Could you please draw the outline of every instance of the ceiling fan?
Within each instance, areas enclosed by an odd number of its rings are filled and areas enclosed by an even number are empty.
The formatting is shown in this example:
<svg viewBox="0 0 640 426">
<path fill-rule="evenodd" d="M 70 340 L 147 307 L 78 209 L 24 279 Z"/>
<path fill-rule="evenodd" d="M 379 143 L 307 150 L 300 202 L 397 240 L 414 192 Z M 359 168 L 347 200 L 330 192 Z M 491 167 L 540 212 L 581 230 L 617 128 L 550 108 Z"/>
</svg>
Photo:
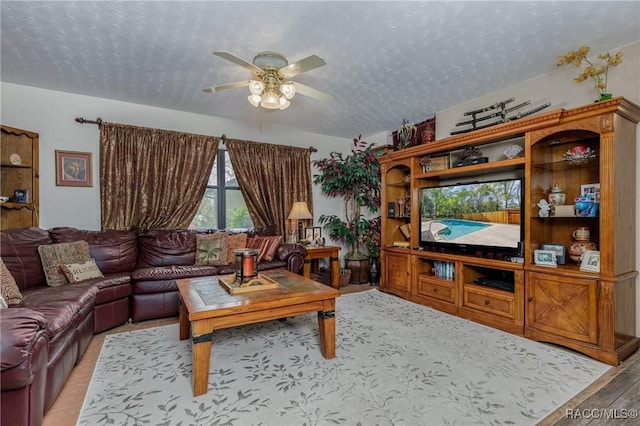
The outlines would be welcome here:
<svg viewBox="0 0 640 426">
<path fill-rule="evenodd" d="M 269 110 L 286 109 L 290 104 L 290 100 L 297 93 L 323 101 L 332 101 L 334 96 L 300 83 L 288 80 L 289 78 L 310 70 L 326 65 L 325 60 L 317 55 L 312 55 L 292 64 L 281 54 L 269 51 L 260 52 L 253 59 L 252 64 L 228 52 L 214 51 L 213 54 L 250 70 L 254 74 L 254 79 L 202 89 L 206 92 L 213 93 L 224 90 L 248 86 L 251 93 L 248 97 L 249 102 L 256 107 L 261 106 Z"/>
</svg>

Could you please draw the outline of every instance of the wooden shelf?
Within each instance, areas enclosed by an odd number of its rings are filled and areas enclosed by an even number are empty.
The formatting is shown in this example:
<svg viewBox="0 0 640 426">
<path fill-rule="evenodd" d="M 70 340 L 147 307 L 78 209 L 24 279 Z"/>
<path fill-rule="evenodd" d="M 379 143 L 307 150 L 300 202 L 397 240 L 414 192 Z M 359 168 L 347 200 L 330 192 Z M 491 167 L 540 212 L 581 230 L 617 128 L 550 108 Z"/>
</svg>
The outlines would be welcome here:
<svg viewBox="0 0 640 426">
<path fill-rule="evenodd" d="M 476 176 L 489 171 L 494 172 L 498 172 L 521 169 L 524 167 L 525 162 L 525 158 L 516 158 L 514 159 L 500 160 L 492 162 L 446 169 L 444 170 L 434 171 L 423 173 L 416 173 L 415 177 L 418 179 L 425 178 L 439 177 L 440 179 L 461 176 Z"/>
<path fill-rule="evenodd" d="M 0 229 L 12 229 L 38 226 L 39 222 L 38 216 L 39 204 L 39 135 L 36 133 L 3 125 L 0 125 L 1 133 L 0 156 L 0 171 L 1 175 L 0 190 L 0 195 L 12 198 L 16 189 L 25 189 L 28 193 L 28 203 L 7 202 L 0 204 Z M 12 164 L 10 160 L 15 154 L 21 158 L 21 164 Z"/>
<path fill-rule="evenodd" d="M 36 208 L 35 204 L 31 203 L 20 203 L 10 202 L 0 203 L 0 208 L 7 209 L 21 209 L 25 208 L 31 210 L 35 210 Z"/>
</svg>

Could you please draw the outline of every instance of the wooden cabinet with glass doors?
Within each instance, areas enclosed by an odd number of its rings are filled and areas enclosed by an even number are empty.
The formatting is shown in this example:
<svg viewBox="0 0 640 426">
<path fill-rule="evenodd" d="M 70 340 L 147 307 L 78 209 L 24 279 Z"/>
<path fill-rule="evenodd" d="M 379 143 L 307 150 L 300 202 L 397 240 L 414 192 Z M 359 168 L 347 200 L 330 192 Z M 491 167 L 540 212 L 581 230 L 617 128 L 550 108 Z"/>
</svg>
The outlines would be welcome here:
<svg viewBox="0 0 640 426">
<path fill-rule="evenodd" d="M 381 290 L 463 317 L 536 340 L 565 346 L 615 366 L 639 348 L 636 326 L 636 289 L 638 281 L 636 244 L 637 228 L 637 126 L 640 121 L 640 107 L 622 98 L 613 99 L 566 110 L 560 109 L 389 153 L 381 159 L 382 185 L 382 254 Z M 524 177 L 524 201 L 521 205 L 524 225 L 521 257 L 510 259 L 495 259 L 478 252 L 457 253 L 420 247 L 420 188 L 487 178 L 487 174 L 507 174 Z M 426 156 L 452 156 L 465 147 L 474 146 L 486 151 L 499 147 L 499 153 L 515 141 L 525 150 L 518 158 L 508 159 L 490 155 L 486 163 L 425 171 L 420 165 L 420 159 Z M 595 266 L 581 267 L 581 261 L 571 261 L 573 234 L 579 228 L 584 235 L 587 228 Z M 559 248 L 565 246 L 565 263 L 552 266 L 536 262 L 535 250 Z M 565 203 L 563 207 L 554 207 L 548 216 L 540 214 L 540 200 L 548 201 L 550 190 L 556 185 L 564 189 Z M 477 278 L 493 275 L 508 276 L 513 289 L 490 288 L 478 282 Z M 573 201 L 588 191 L 594 208 L 576 212 Z M 441 262 L 451 266 L 452 276 L 434 273 Z M 409 211 L 398 215 L 398 202 L 404 196 L 410 207 Z M 412 233 L 406 245 L 403 228 Z"/>
<path fill-rule="evenodd" d="M 615 102 L 597 103 L 566 112 L 557 125 L 527 133 L 527 141 L 529 165 L 526 178 L 528 191 L 526 203 L 529 207 L 525 248 L 526 268 L 526 318 L 525 335 L 533 339 L 564 345 L 614 365 L 638 349 L 635 325 L 636 316 L 635 305 L 637 279 L 635 241 L 637 229 L 636 188 L 636 125 L 640 119 L 640 108 L 619 98 Z M 549 191 L 555 184 L 564 189 L 567 208 L 559 216 L 552 211 L 549 217 L 541 217 L 537 202 L 548 197 Z M 535 264 L 535 251 L 550 243 L 566 247 L 565 263 L 552 268 Z M 576 241 L 572 236 L 577 229 L 588 230 L 588 242 Z M 585 248 L 597 252 L 588 254 L 589 266 L 581 253 Z"/>
</svg>

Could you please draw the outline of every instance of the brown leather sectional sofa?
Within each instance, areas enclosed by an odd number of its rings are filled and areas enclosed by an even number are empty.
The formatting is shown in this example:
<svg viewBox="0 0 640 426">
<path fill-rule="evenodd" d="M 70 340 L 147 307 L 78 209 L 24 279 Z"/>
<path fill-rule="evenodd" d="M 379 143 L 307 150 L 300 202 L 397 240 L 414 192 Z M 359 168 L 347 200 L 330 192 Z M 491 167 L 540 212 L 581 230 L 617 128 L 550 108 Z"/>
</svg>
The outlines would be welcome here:
<svg viewBox="0 0 640 426">
<path fill-rule="evenodd" d="M 173 230 L 135 232 L 131 231 L 89 231 L 66 227 L 48 229 L 32 228 L 4 231 L 0 232 L 0 256 L 16 282 L 23 296 L 21 303 L 0 311 L 1 375 L 1 425 L 41 425 L 44 414 L 51 406 L 75 366 L 85 351 L 93 335 L 128 322 L 177 316 L 179 302 L 175 279 L 234 273 L 234 266 L 195 266 L 196 234 L 216 231 Z M 38 245 L 87 240 L 90 253 L 105 277 L 59 287 L 48 287 L 38 251 Z M 284 268 L 301 275 L 306 251 L 302 245 L 283 243 L 278 249 L 274 260 L 261 262 L 257 270 Z M 251 232 L 258 235 L 271 235 L 270 228 Z"/>
</svg>

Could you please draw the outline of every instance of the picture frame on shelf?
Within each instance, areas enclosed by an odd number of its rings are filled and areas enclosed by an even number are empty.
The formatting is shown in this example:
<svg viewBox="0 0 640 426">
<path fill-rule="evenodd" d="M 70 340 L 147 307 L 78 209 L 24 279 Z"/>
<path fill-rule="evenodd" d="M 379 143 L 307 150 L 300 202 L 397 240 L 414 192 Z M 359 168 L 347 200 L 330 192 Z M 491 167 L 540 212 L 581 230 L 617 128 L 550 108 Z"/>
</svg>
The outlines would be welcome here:
<svg viewBox="0 0 640 426">
<path fill-rule="evenodd" d="M 309 227 L 305 228 L 305 239 L 308 241 L 315 241 L 317 238 L 321 238 L 321 227 Z"/>
<path fill-rule="evenodd" d="M 396 203 L 394 202 L 388 202 L 388 212 L 387 214 L 389 218 L 395 218 L 396 216 Z"/>
<path fill-rule="evenodd" d="M 16 203 L 28 203 L 29 197 L 29 193 L 27 189 L 14 189 L 14 194 L 13 199 L 12 201 Z"/>
<path fill-rule="evenodd" d="M 556 251 L 552 250 L 534 250 L 534 262 L 536 265 L 553 266 L 557 266 Z"/>
<path fill-rule="evenodd" d="M 565 245 L 558 243 L 541 243 L 541 250 L 553 250 L 556 254 L 556 263 L 561 265 L 565 264 L 566 254 L 566 249 Z"/>
<path fill-rule="evenodd" d="M 593 183 L 591 184 L 582 184 L 581 187 L 581 193 L 580 193 L 582 197 L 586 197 L 590 196 L 594 201 L 599 202 L 600 200 L 600 184 L 598 183 Z"/>
<path fill-rule="evenodd" d="M 580 270 L 585 271 L 596 272 L 600 272 L 600 252 L 593 250 L 585 250 L 581 261 Z"/>
<path fill-rule="evenodd" d="M 56 186 L 92 187 L 92 153 L 86 152 L 55 150 L 56 174 Z"/>
</svg>

